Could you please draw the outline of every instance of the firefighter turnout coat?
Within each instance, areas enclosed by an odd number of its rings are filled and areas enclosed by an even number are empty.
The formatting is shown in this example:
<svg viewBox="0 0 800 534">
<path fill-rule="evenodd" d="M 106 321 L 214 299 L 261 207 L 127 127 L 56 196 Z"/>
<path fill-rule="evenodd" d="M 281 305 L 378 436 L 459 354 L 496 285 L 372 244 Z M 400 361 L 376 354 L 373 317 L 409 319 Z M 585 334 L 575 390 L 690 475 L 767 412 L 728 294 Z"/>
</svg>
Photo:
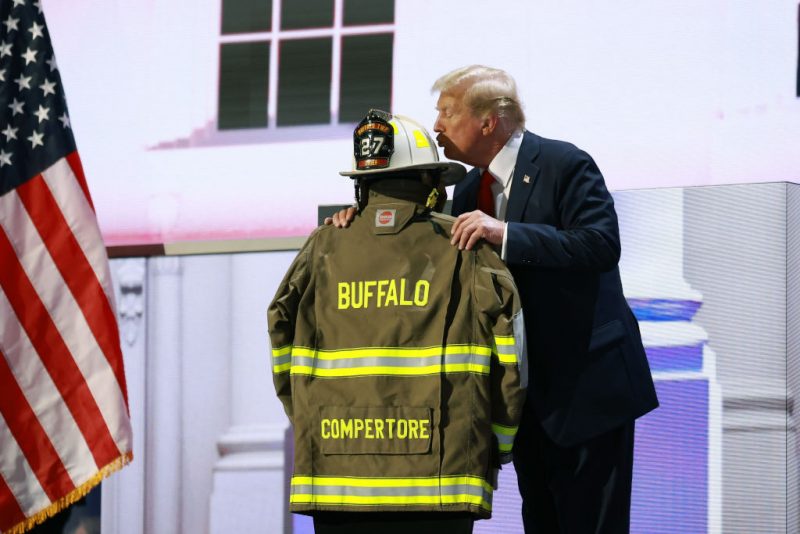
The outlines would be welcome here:
<svg viewBox="0 0 800 534">
<path fill-rule="evenodd" d="M 508 462 L 521 412 L 527 382 L 522 314 L 513 278 L 495 252 L 484 242 L 471 251 L 461 251 L 449 242 L 452 217 L 425 213 L 422 205 L 370 191 L 368 203 L 349 228 L 319 227 L 306 241 L 283 280 L 268 311 L 273 377 L 277 393 L 294 427 L 294 462 L 290 496 L 291 512 L 338 511 L 469 511 L 482 518 L 490 517 L 494 475 L 500 463 Z"/>
</svg>

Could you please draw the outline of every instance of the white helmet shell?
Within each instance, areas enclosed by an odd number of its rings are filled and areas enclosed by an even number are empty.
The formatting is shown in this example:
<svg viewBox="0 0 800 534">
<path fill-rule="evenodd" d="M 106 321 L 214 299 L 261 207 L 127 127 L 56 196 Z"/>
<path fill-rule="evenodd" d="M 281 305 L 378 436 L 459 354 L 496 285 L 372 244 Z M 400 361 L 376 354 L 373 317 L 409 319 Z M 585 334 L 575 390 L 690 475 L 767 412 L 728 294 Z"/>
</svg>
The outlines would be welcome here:
<svg viewBox="0 0 800 534">
<path fill-rule="evenodd" d="M 393 140 L 393 152 L 389 157 L 388 167 L 359 169 L 359 163 L 372 162 L 377 161 L 371 154 L 365 138 L 360 139 L 366 143 L 361 153 L 362 158 L 353 157 L 351 171 L 341 171 L 340 175 L 356 178 L 373 176 L 377 177 L 381 174 L 405 170 L 441 170 L 441 181 L 446 185 L 452 185 L 463 179 L 466 173 L 466 169 L 458 163 L 440 161 L 435 141 L 424 127 L 415 120 L 399 115 L 393 115 L 387 123 L 392 126 Z M 359 132 L 361 124 L 354 133 L 356 140 L 356 150 L 358 150 Z M 373 113 L 372 109 L 367 117 Z"/>
</svg>

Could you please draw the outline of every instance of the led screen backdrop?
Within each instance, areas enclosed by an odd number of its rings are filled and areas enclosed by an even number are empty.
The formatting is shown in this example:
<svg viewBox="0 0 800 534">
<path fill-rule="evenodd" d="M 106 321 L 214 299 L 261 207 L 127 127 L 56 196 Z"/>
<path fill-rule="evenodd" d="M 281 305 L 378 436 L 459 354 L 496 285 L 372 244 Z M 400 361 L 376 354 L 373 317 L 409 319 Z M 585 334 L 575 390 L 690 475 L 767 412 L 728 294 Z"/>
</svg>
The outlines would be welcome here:
<svg viewBox="0 0 800 534">
<path fill-rule="evenodd" d="M 622 253 L 621 272 L 625 293 L 638 319 L 662 406 L 637 422 L 631 532 L 638 534 L 748 534 L 798 531 L 798 477 L 795 403 L 800 377 L 800 276 L 800 185 L 780 183 L 766 184 L 619 191 L 614 197 L 621 224 Z M 308 522 L 286 513 L 290 455 L 288 422 L 274 393 L 270 372 L 265 310 L 296 251 L 114 260 L 135 441 L 136 462 L 103 484 L 103 531 L 124 534 L 151 532 L 288 532 L 307 533 Z M 511 470 L 504 470 L 494 502 L 494 518 L 477 524 L 476 533 L 519 532 L 519 503 Z"/>
<path fill-rule="evenodd" d="M 363 0 L 148 0 L 140 2 L 77 0 L 43 0 L 75 131 L 105 237 L 110 244 L 244 237 L 306 236 L 316 223 L 316 205 L 350 202 L 352 194 L 348 181 L 336 173 L 349 167 L 352 125 L 368 107 L 386 107 L 432 126 L 435 100 L 429 89 L 439 75 L 464 64 L 483 63 L 507 69 L 518 79 L 530 129 L 544 136 L 570 140 L 594 155 L 612 190 L 669 186 L 796 180 L 800 175 L 800 101 L 797 96 L 798 4 L 796 0 L 676 2 L 670 0 L 560 3 L 520 0 L 488 4 L 470 0 L 371 2 Z"/>
</svg>

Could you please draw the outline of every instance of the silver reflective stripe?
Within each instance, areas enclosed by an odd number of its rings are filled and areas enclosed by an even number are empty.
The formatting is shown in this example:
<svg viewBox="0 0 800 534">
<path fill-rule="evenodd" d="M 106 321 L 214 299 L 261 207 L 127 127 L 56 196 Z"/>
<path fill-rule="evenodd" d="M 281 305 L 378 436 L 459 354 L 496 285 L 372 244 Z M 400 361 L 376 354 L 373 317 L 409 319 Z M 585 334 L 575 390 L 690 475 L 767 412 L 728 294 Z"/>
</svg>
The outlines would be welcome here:
<svg viewBox="0 0 800 534">
<path fill-rule="evenodd" d="M 498 354 L 505 354 L 516 355 L 517 351 L 516 344 L 512 345 L 496 345 L 496 349 Z M 516 338 L 515 341 L 516 343 Z"/>
<path fill-rule="evenodd" d="M 273 348 L 271 352 L 272 356 L 272 369 L 274 374 L 278 374 L 289 371 L 291 366 L 291 353 L 293 349 L 292 344 L 277 348 Z"/>
<path fill-rule="evenodd" d="M 339 495 L 346 496 L 367 496 L 371 497 L 382 496 L 426 496 L 449 495 L 470 495 L 481 497 L 490 502 L 491 496 L 483 488 L 470 485 L 432 486 L 390 487 L 337 486 L 325 485 L 314 486 L 310 485 L 298 484 L 291 487 L 291 494 Z"/>
<path fill-rule="evenodd" d="M 277 366 L 286 364 L 290 362 L 291 360 L 291 354 L 284 354 L 286 355 L 277 356 L 273 356 L 272 361 L 273 366 Z"/>
<path fill-rule="evenodd" d="M 517 363 L 520 376 L 520 388 L 527 388 L 528 380 L 528 368 L 527 351 L 523 311 L 521 308 L 514 316 L 512 322 L 518 361 Z"/>
<path fill-rule="evenodd" d="M 506 453 L 512 451 L 513 444 L 515 437 L 514 435 L 508 435 L 497 433 L 494 434 L 498 440 L 499 448 L 501 452 Z"/>
<path fill-rule="evenodd" d="M 319 350 L 306 347 L 293 347 L 290 368 L 291 375 L 304 375 L 334 378 L 332 377 L 384 375 L 426 375 L 442 373 L 462 373 L 489 374 L 492 350 L 489 346 L 470 344 L 453 344 L 455 345 L 424 347 L 361 347 L 333 350 Z"/>
<path fill-rule="evenodd" d="M 324 359 L 302 356 L 294 356 L 292 360 L 294 365 L 313 367 L 324 369 L 334 369 L 368 367 L 425 367 L 442 363 L 443 358 L 445 364 L 468 364 L 489 365 L 488 357 L 474 354 L 460 354 L 458 355 L 435 356 L 419 357 L 372 357 Z"/>
<path fill-rule="evenodd" d="M 366 506 L 395 505 L 406 506 L 438 506 L 444 504 L 464 504 L 481 507 L 491 512 L 492 488 L 486 481 L 478 476 L 461 476 L 414 478 L 378 478 L 293 476 L 291 482 L 291 491 L 290 502 L 294 504 L 308 504 Z"/>
</svg>

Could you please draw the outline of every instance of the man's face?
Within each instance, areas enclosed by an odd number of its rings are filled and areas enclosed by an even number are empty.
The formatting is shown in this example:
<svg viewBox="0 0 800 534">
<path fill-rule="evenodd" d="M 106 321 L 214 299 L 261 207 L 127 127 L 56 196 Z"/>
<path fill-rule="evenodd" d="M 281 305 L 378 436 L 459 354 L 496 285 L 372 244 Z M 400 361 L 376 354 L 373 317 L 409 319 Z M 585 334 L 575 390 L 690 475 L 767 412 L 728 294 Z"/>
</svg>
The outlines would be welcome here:
<svg viewBox="0 0 800 534">
<path fill-rule="evenodd" d="M 479 118 L 474 116 L 471 111 L 463 102 L 463 89 L 458 89 L 453 91 L 441 93 L 436 106 L 438 113 L 434 126 L 434 130 L 437 134 L 437 143 L 442 147 L 447 158 L 475 166 L 481 166 L 479 144 L 483 137 L 481 132 L 483 121 Z"/>
</svg>

